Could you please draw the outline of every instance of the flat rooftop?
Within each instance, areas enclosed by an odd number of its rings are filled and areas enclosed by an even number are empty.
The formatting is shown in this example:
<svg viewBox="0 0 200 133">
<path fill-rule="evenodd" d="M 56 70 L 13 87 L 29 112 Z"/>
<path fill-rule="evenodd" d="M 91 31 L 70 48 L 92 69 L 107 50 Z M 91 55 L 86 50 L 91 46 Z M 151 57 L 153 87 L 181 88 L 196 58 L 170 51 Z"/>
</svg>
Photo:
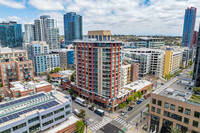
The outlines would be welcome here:
<svg viewBox="0 0 200 133">
<path fill-rule="evenodd" d="M 164 96 L 170 98 L 181 101 L 186 102 L 184 101 L 188 101 L 193 93 L 193 91 L 194 83 L 190 81 L 185 80 L 177 78 L 176 77 L 176 81 L 175 79 L 174 82 L 169 85 L 167 85 L 167 86 L 163 88 L 163 86 L 162 86 L 155 91 L 153 93 Z"/>
<path fill-rule="evenodd" d="M 9 83 L 14 87 L 10 88 L 12 91 L 24 91 L 37 88 L 42 87 L 49 85 L 52 85 L 46 81 L 38 81 L 40 82 L 34 81 L 24 82 L 24 83 L 20 81 L 17 81 Z"/>
<path fill-rule="evenodd" d="M 58 75 L 59 74 L 64 76 L 65 75 L 71 75 L 76 71 L 72 70 L 67 70 L 63 71 L 59 71 Z"/>
<path fill-rule="evenodd" d="M 0 47 L 0 54 L 3 53 L 8 53 L 21 52 L 26 52 L 26 50 L 17 49 L 13 49 L 8 47 L 2 47 L 4 48 Z"/>
<path fill-rule="evenodd" d="M 61 130 L 69 126 L 74 124 L 78 121 L 81 120 L 75 116 L 71 115 L 73 116 L 67 117 L 69 118 L 65 121 L 61 123 L 60 123 L 52 128 L 46 129 L 48 130 L 43 131 L 43 133 L 56 133 Z"/>
<path fill-rule="evenodd" d="M 47 110 L 48 110 L 56 106 L 58 106 L 69 101 L 68 96 L 60 92 L 54 90 L 48 93 L 46 92 L 42 92 L 35 94 L 14 99 L 7 102 L 1 102 L 0 105 L 0 127 L 5 125 L 10 124 L 16 121 L 18 121 L 25 118 L 30 115 Z"/>
<path fill-rule="evenodd" d="M 123 87 L 123 88 L 128 89 L 135 90 L 133 91 L 138 91 L 142 89 L 147 86 L 153 84 L 149 81 L 145 80 L 138 80 L 134 82 L 132 82 L 124 86 Z"/>
</svg>

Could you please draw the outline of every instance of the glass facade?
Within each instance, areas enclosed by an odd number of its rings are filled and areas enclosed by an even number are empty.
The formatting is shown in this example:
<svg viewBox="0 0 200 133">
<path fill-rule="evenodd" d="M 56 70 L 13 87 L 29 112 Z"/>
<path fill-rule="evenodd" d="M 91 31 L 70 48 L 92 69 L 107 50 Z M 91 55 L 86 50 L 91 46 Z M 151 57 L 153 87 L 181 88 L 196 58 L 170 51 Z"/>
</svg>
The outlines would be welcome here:
<svg viewBox="0 0 200 133">
<path fill-rule="evenodd" d="M 193 43 L 193 35 L 195 24 L 196 17 L 196 13 L 197 9 L 194 7 L 190 7 L 192 8 L 187 8 L 185 11 L 184 25 L 183 30 L 182 46 L 191 48 Z"/>
<path fill-rule="evenodd" d="M 11 22 L 6 22 L 0 23 L 0 43 L 2 47 L 18 47 L 22 46 L 23 41 L 23 37 L 21 24 L 16 24 L 18 23 L 14 22 L 9 21 Z"/>
<path fill-rule="evenodd" d="M 74 40 L 80 39 L 81 41 L 82 37 L 82 16 L 78 15 L 74 12 L 69 12 L 70 13 L 66 13 L 64 16 L 64 30 L 65 42 L 72 42 Z"/>
</svg>

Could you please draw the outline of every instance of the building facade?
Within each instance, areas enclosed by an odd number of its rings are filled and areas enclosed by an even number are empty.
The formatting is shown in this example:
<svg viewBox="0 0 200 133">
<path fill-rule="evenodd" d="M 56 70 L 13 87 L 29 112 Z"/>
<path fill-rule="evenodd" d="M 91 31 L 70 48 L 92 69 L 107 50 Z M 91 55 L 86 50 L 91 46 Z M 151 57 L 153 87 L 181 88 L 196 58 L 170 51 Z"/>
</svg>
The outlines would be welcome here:
<svg viewBox="0 0 200 133">
<path fill-rule="evenodd" d="M 33 24 L 24 24 L 25 36 L 24 40 L 25 38 L 25 43 L 32 43 L 30 42 L 35 41 L 35 37 L 36 39 L 35 34 L 35 25 Z"/>
<path fill-rule="evenodd" d="M 9 21 L 10 22 L 5 21 L 1 23 L 0 24 L 0 46 L 3 47 L 22 47 L 23 40 L 23 36 L 21 24 L 17 24 L 17 22 Z"/>
<path fill-rule="evenodd" d="M 55 50 L 51 50 L 51 53 L 58 54 L 59 54 L 60 60 L 60 68 L 65 69 L 72 69 L 74 64 L 74 50 L 70 49 L 72 50 L 64 49 L 59 49 Z"/>
<path fill-rule="evenodd" d="M 137 62 L 132 62 L 131 65 L 131 80 L 130 78 L 131 82 L 133 82 L 139 79 L 139 63 Z"/>
<path fill-rule="evenodd" d="M 195 26 L 196 16 L 197 8 L 193 7 L 189 8 L 189 7 L 186 9 L 185 10 L 184 24 L 183 31 L 182 46 L 185 47 L 192 48 L 193 40 L 193 35 Z"/>
<path fill-rule="evenodd" d="M 151 94 L 150 104 L 149 111 L 150 115 L 149 116 L 149 131 L 156 132 L 165 133 L 169 131 L 171 127 L 177 128 L 180 132 L 185 133 L 199 133 L 200 131 L 200 102 L 196 101 L 191 97 L 193 94 L 191 89 L 188 88 L 190 88 L 192 83 L 189 81 L 184 81 L 177 78 L 174 79 L 172 84 L 170 84 L 168 88 L 164 87 L 161 88 L 163 89 L 158 89 L 152 93 Z"/>
<path fill-rule="evenodd" d="M 30 60 L 28 60 L 27 53 L 25 50 L 15 50 L 8 48 L 1 48 L 0 51 L 0 61 L 1 59 L 0 66 L 0 82 L 1 86 L 0 89 L 0 93 L 3 98 L 9 96 L 8 88 L 10 87 L 9 83 L 15 81 L 27 81 L 32 80 L 32 79 L 34 76 L 33 72 L 33 68 L 32 61 Z"/>
<path fill-rule="evenodd" d="M 165 52 L 165 60 L 164 67 L 164 71 L 163 75 L 166 76 L 168 74 L 173 74 L 178 71 L 180 70 L 181 61 L 182 57 L 182 52 L 180 51 L 176 51 L 172 48 L 167 48 Z"/>
<path fill-rule="evenodd" d="M 68 44 L 72 44 L 72 41 L 77 40 L 82 40 L 83 33 L 82 32 L 82 16 L 79 15 L 74 12 L 68 12 L 70 13 L 66 13 L 64 16 L 64 31 L 65 43 Z"/>
<path fill-rule="evenodd" d="M 52 49 L 58 49 L 60 47 L 59 30 L 57 27 L 56 20 L 51 18 L 47 15 L 42 15 L 44 16 L 40 16 L 40 19 L 36 19 L 34 22 L 35 28 L 35 39 L 33 40 L 38 41 L 46 41 L 47 44 L 49 44 L 49 48 Z"/>
<path fill-rule="evenodd" d="M 134 43 L 136 49 L 137 48 L 146 48 L 157 49 L 161 49 L 159 48 L 165 45 L 165 43 L 163 38 L 159 38 L 145 37 L 138 37 L 138 41 Z"/>
<path fill-rule="evenodd" d="M 111 36 L 112 36 L 110 31 L 108 30 L 98 30 L 94 31 L 88 31 L 88 33 L 87 38 L 90 39 L 96 39 L 98 41 L 111 41 Z"/>
<path fill-rule="evenodd" d="M 1 110 L 0 117 L 0 132 L 13 133 L 26 133 L 24 132 L 29 133 L 44 132 L 49 129 L 63 122 L 67 122 L 68 120 L 72 115 L 72 109 L 71 98 L 60 92 L 51 91 L 50 93 L 42 92 L 12 100 L 8 102 L 4 102 L 0 103 Z M 68 126 L 67 123 L 66 126 Z"/>
<path fill-rule="evenodd" d="M 122 76 L 121 79 L 121 86 L 123 86 L 131 82 L 131 64 L 127 64 L 123 63 L 121 69 L 122 69 L 121 76 Z"/>
<path fill-rule="evenodd" d="M 193 80 L 195 80 L 195 86 L 200 87 L 200 32 L 199 33 L 198 31 L 197 45 L 196 54 L 194 66 L 193 73 Z M 200 31 L 200 27 L 199 26 L 199 31 Z"/>
<path fill-rule="evenodd" d="M 196 47 L 197 43 L 197 39 L 198 33 L 199 32 L 195 31 L 193 33 L 193 47 Z"/>
</svg>

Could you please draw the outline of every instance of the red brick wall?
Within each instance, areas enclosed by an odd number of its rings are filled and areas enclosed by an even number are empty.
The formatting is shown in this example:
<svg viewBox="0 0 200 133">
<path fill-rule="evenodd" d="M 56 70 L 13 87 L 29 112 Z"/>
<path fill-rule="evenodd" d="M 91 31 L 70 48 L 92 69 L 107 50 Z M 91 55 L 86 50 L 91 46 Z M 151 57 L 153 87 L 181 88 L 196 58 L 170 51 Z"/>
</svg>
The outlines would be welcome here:
<svg viewBox="0 0 200 133">
<path fill-rule="evenodd" d="M 62 129 L 56 133 L 70 133 L 76 131 L 76 123 L 75 123 L 71 125 L 67 127 L 66 127 L 63 129 Z"/>
</svg>

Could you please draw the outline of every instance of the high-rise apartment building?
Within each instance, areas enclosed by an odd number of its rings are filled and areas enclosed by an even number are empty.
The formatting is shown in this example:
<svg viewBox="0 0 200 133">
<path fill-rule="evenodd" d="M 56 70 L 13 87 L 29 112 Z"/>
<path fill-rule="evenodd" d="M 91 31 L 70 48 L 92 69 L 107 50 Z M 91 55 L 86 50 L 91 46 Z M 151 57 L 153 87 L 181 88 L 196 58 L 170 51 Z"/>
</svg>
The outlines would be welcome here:
<svg viewBox="0 0 200 133">
<path fill-rule="evenodd" d="M 49 44 L 49 48 L 52 49 L 58 49 L 60 47 L 59 32 L 59 28 L 58 30 L 57 25 L 55 19 L 50 18 L 50 16 L 48 15 L 47 15 L 40 16 L 40 19 L 36 19 L 34 22 L 35 22 L 35 41 L 46 41 L 47 44 Z"/>
<path fill-rule="evenodd" d="M 197 47 L 195 60 L 193 74 L 193 80 L 195 80 L 195 86 L 200 87 L 200 26 L 199 29 L 197 41 Z"/>
<path fill-rule="evenodd" d="M 193 46 L 196 46 L 197 44 L 197 39 L 198 33 L 199 32 L 195 31 L 193 33 Z"/>
<path fill-rule="evenodd" d="M 23 36 L 21 24 L 17 24 L 17 22 L 9 21 L 10 22 L 5 21 L 1 23 L 0 24 L 0 46 L 3 47 L 22 47 L 23 40 Z"/>
<path fill-rule="evenodd" d="M 82 40 L 82 34 L 83 36 L 82 29 L 82 16 L 79 15 L 74 12 L 68 12 L 70 13 L 66 13 L 64 16 L 64 31 L 65 43 L 68 44 L 72 44 L 72 41 L 77 40 Z"/>
<path fill-rule="evenodd" d="M 33 24 L 24 24 L 25 35 L 25 39 L 24 37 L 26 43 L 31 43 L 29 42 L 35 41 L 35 25 Z"/>
<path fill-rule="evenodd" d="M 164 38 L 159 38 L 145 37 L 138 37 L 138 41 L 134 42 L 135 49 L 136 48 L 146 48 L 157 49 L 161 49 L 159 48 L 165 45 Z"/>
<path fill-rule="evenodd" d="M 31 44 L 27 45 L 28 56 L 30 60 L 32 60 L 34 65 L 35 71 L 34 71 L 36 75 L 41 74 L 43 72 L 47 72 L 53 70 L 57 67 L 60 67 L 60 61 L 59 54 L 53 54 L 49 52 L 49 45 L 44 42 L 39 42 L 35 41 L 37 42 L 32 42 Z"/>
<path fill-rule="evenodd" d="M 177 51 L 172 48 L 167 48 L 165 52 L 165 57 L 164 70 L 163 75 L 166 76 L 168 74 L 173 74 L 178 71 L 179 71 L 179 68 L 181 64 L 182 53 L 181 51 Z"/>
<path fill-rule="evenodd" d="M 51 53 L 58 54 L 59 54 L 60 60 L 60 68 L 65 69 L 72 69 L 74 64 L 74 50 L 70 49 L 58 49 L 54 50 L 51 50 Z"/>
<path fill-rule="evenodd" d="M 195 26 L 196 16 L 197 8 L 193 7 L 189 8 L 189 7 L 186 9 L 185 10 L 184 24 L 183 31 L 182 46 L 185 47 L 193 48 L 192 47 L 193 41 L 193 34 Z"/>
<path fill-rule="evenodd" d="M 75 86 L 74 90 L 76 91 L 78 95 L 92 102 L 99 102 L 106 107 L 112 106 L 112 109 L 114 105 L 108 102 L 113 102 L 115 98 L 119 93 L 121 88 L 120 87 L 121 62 L 121 49 L 122 43 L 120 42 L 112 42 L 90 41 L 76 41 L 75 43 L 74 41 L 75 49 L 75 65 L 76 75 Z M 113 98 L 113 101 L 108 100 Z"/>
<path fill-rule="evenodd" d="M 96 39 L 98 41 L 111 41 L 111 32 L 108 30 L 98 30 L 94 31 L 88 31 L 88 33 L 87 38 L 90 39 Z"/>
<path fill-rule="evenodd" d="M 13 81 L 27 81 L 32 80 L 33 76 L 34 78 L 32 62 L 31 60 L 28 60 L 27 52 L 24 50 L 16 50 L 8 48 L 1 48 L 0 51 L 0 61 L 1 59 L 0 66 L 0 83 L 2 87 L 0 89 L 0 93 L 2 97 L 10 96 L 8 91 L 7 91 L 10 85 L 9 83 Z"/>
</svg>

